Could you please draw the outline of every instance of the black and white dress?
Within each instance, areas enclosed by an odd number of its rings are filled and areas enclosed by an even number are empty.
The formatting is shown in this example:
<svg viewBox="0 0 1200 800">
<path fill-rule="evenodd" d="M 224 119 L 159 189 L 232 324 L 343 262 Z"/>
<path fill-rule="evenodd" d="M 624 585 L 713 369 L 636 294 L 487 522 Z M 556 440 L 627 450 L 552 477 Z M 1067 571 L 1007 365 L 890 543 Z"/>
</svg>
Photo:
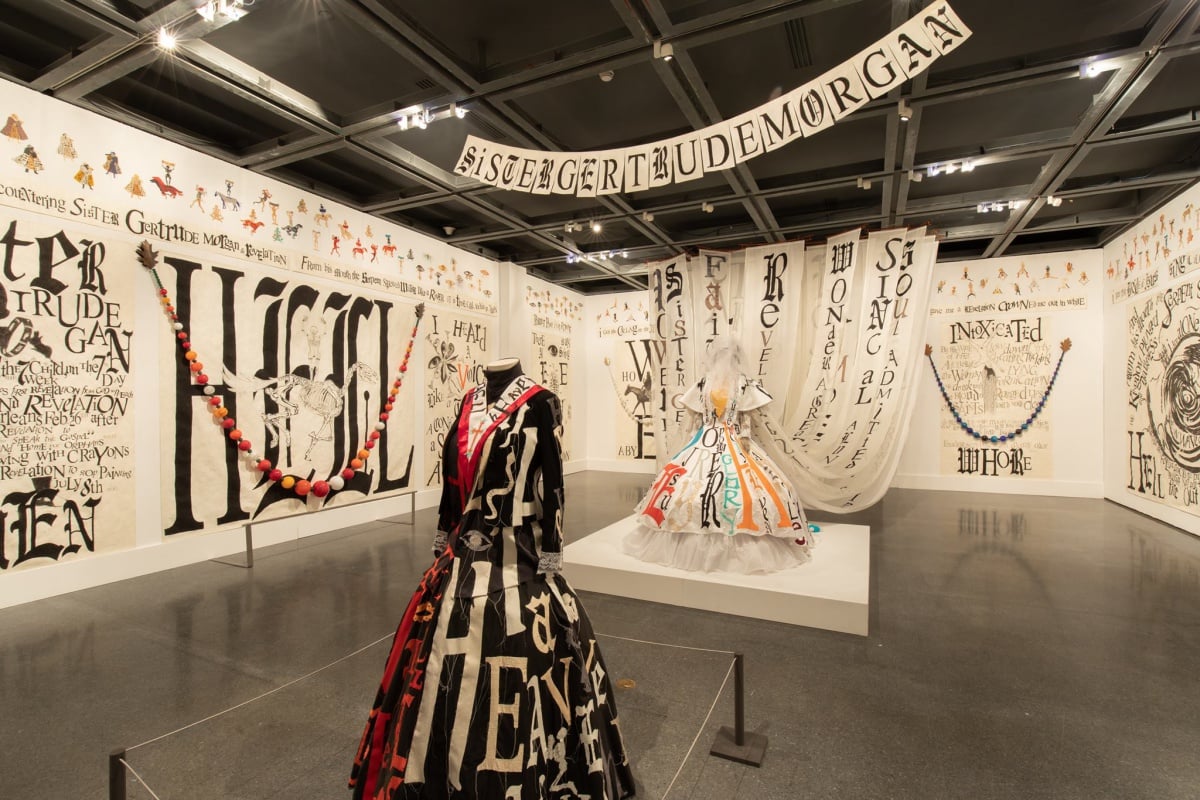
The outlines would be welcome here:
<svg viewBox="0 0 1200 800">
<path fill-rule="evenodd" d="M 563 480 L 560 443 L 561 413 L 556 395 L 521 375 L 490 405 L 482 385 L 468 393 L 447 436 L 443 457 L 443 490 L 434 560 L 402 618 L 349 780 L 356 799 L 436 798 L 494 800 L 616 800 L 634 795 L 634 784 L 620 733 L 612 686 L 589 620 L 568 582 L 560 575 Z"/>
</svg>

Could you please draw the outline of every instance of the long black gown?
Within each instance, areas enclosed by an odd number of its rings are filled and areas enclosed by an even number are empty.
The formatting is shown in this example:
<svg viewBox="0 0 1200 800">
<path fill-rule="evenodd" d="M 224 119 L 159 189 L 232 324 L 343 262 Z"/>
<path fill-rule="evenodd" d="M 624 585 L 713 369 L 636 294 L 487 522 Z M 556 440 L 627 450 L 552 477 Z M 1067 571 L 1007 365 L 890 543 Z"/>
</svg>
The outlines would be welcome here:
<svg viewBox="0 0 1200 800">
<path fill-rule="evenodd" d="M 356 799 L 389 800 L 408 798 L 527 800 L 582 798 L 613 800 L 633 796 L 634 784 L 620 733 L 612 687 L 589 620 L 567 581 L 560 575 L 563 484 L 560 442 L 561 413 L 557 396 L 521 375 L 489 406 L 482 385 L 468 393 L 448 434 L 443 455 L 443 491 L 434 559 L 402 618 L 349 780 Z"/>
</svg>

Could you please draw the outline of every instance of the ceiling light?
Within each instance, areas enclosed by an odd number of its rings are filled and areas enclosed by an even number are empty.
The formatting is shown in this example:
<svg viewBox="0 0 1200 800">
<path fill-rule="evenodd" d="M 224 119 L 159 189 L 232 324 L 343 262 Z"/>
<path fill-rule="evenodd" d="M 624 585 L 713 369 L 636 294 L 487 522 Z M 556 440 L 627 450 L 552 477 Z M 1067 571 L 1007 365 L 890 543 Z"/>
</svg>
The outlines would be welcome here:
<svg viewBox="0 0 1200 800">
<path fill-rule="evenodd" d="M 577 261 L 577 256 L 572 253 L 568 253 L 566 257 L 566 262 L 571 265 Z"/>
<path fill-rule="evenodd" d="M 941 167 L 937 164 L 931 164 L 926 171 L 929 177 L 934 177 L 938 176 L 941 172 Z"/>
<path fill-rule="evenodd" d="M 459 119 L 464 118 L 468 110 L 452 102 L 449 107 L 450 113 Z"/>
<path fill-rule="evenodd" d="M 218 15 L 226 17 L 233 21 L 241 19 L 248 12 L 242 7 L 246 5 L 245 0 L 210 0 L 196 9 L 197 14 L 210 23 L 215 22 Z"/>
<path fill-rule="evenodd" d="M 627 251 L 622 250 L 624 251 L 621 251 L 620 256 L 623 258 L 628 258 L 628 254 Z"/>
<path fill-rule="evenodd" d="M 1028 204 L 1028 200 L 1012 200 L 1008 202 L 1008 206 L 1009 210 L 1018 210 L 1022 208 Z"/>
<path fill-rule="evenodd" d="M 870 180 L 860 176 L 857 179 L 856 184 L 858 188 L 863 189 L 870 189 L 872 184 Z"/>
<path fill-rule="evenodd" d="M 1062 205 L 1062 198 L 1051 195 L 1046 198 L 1047 204 L 1053 207 L 1058 207 Z"/>
<path fill-rule="evenodd" d="M 666 61 L 670 61 L 673 57 L 673 46 L 669 43 L 665 43 L 660 40 L 655 40 L 653 44 L 653 54 L 655 58 L 660 58 Z"/>
<path fill-rule="evenodd" d="M 913 182 L 921 182 L 924 177 L 924 173 L 914 170 L 908 170 L 908 176 L 909 180 Z"/>
<path fill-rule="evenodd" d="M 416 127 L 422 130 L 426 130 L 428 123 L 428 111 L 421 111 L 413 115 L 412 122 Z"/>
<path fill-rule="evenodd" d="M 447 237 L 453 236 L 456 230 L 456 227 L 451 225 L 446 225 L 442 227 L 444 232 Z"/>
<path fill-rule="evenodd" d="M 899 102 L 898 107 L 899 118 L 901 122 L 909 122 L 912 116 L 912 110 L 905 100 L 901 99 Z"/>
<path fill-rule="evenodd" d="M 1081 65 L 1080 70 L 1080 77 L 1083 79 L 1095 77 L 1103 72 L 1116 70 L 1120 66 L 1118 62 L 1114 60 L 1096 60 Z"/>
<path fill-rule="evenodd" d="M 714 205 L 706 201 L 702 203 L 700 209 L 703 213 L 712 213 L 714 210 Z"/>
<path fill-rule="evenodd" d="M 648 223 L 653 221 L 655 217 L 653 213 L 646 211 L 641 214 L 641 218 L 643 221 Z"/>
<path fill-rule="evenodd" d="M 408 115 L 401 115 L 397 121 L 398 126 L 402 130 L 407 130 L 409 126 Z"/>
<path fill-rule="evenodd" d="M 598 76 L 602 82 L 610 82 L 613 80 L 615 73 L 611 70 L 600 72 Z"/>
<path fill-rule="evenodd" d="M 958 165 L 952 162 L 950 162 L 945 165 L 944 170 L 945 174 L 949 175 L 955 173 L 958 169 Z"/>
<path fill-rule="evenodd" d="M 158 46 L 165 50 L 172 50 L 176 47 L 177 41 L 176 36 L 169 31 L 166 27 L 162 27 L 158 30 L 157 41 Z"/>
<path fill-rule="evenodd" d="M 600 233 L 602 229 L 602 224 L 596 220 L 591 223 L 591 229 L 593 233 Z"/>
<path fill-rule="evenodd" d="M 967 159 L 962 162 L 961 167 L 962 172 L 972 172 L 975 168 L 975 164 L 973 160 Z"/>
</svg>

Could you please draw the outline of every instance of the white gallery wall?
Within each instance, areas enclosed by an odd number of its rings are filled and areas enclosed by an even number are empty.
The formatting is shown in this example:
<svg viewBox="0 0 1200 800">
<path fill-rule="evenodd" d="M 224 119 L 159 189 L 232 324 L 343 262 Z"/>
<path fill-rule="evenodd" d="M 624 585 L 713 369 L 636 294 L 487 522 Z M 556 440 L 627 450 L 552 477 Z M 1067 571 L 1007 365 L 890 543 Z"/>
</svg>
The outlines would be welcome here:
<svg viewBox="0 0 1200 800">
<path fill-rule="evenodd" d="M 1196 185 L 1147 217 L 1103 250 L 1106 355 L 1103 393 L 1105 454 L 1104 467 L 1105 497 L 1196 534 L 1200 534 L 1200 236 L 1200 185 Z"/>
<path fill-rule="evenodd" d="M 1102 365 L 1105 361 L 1099 249 L 936 264 L 925 340 L 930 350 L 923 364 L 913 419 L 893 487 L 1094 497 L 1103 497 L 1101 417 Z M 988 438 L 986 442 L 968 434 L 963 424 Z M 956 421 L 946 398 L 960 414 Z"/>
</svg>

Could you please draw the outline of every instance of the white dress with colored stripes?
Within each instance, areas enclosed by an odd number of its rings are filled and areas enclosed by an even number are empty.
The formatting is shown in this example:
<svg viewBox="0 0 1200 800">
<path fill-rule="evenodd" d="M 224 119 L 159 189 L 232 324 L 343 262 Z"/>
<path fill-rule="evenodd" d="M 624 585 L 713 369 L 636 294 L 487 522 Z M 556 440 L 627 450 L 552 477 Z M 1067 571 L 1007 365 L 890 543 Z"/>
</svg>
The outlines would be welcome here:
<svg viewBox="0 0 1200 800">
<path fill-rule="evenodd" d="M 657 475 L 650 489 L 635 509 L 640 526 L 623 541 L 625 550 L 643 560 L 693 571 L 722 571 L 742 573 L 771 573 L 807 562 L 812 538 L 798 497 L 781 470 L 750 437 L 746 417 L 772 400 L 759 384 L 739 375 L 734 392 L 707 386 L 704 378 L 684 395 L 681 402 L 698 415 L 699 425 L 687 443 Z"/>
</svg>

